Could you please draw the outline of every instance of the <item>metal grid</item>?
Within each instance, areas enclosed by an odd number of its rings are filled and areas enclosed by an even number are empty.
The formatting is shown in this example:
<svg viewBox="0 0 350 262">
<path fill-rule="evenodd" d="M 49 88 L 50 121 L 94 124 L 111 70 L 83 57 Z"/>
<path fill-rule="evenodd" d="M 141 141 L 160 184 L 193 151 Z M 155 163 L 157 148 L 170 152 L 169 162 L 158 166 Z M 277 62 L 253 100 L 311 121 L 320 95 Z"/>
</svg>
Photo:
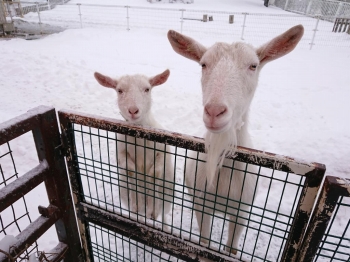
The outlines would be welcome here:
<svg viewBox="0 0 350 262">
<path fill-rule="evenodd" d="M 350 222 L 349 215 L 347 219 L 342 219 L 337 215 L 347 213 L 350 215 L 349 211 L 350 209 L 350 197 L 345 197 L 341 196 L 338 201 L 333 215 L 331 219 L 328 227 L 323 237 L 316 254 L 314 261 L 350 261 Z M 340 229 L 344 229 L 344 231 L 338 230 Z"/>
<path fill-rule="evenodd" d="M 181 262 L 182 260 L 168 254 L 124 236 L 113 231 L 89 222 L 89 226 L 91 238 L 91 245 L 94 256 L 94 261 L 104 261 L 108 262 L 113 261 L 150 261 L 154 262 L 177 261 Z"/>
<path fill-rule="evenodd" d="M 76 197 L 76 205 L 81 213 L 81 228 L 84 228 L 83 236 L 89 238 L 90 227 L 84 221 L 94 222 L 105 228 L 100 218 L 104 216 L 109 228 L 135 240 L 153 247 L 164 247 L 167 243 L 158 243 L 160 238 L 157 234 L 173 237 L 177 241 L 181 241 L 215 255 L 214 260 L 223 259 L 229 261 L 237 258 L 241 260 L 274 261 L 295 256 L 308 220 L 316 194 L 324 174 L 324 166 L 316 164 L 299 163 L 290 158 L 282 157 L 262 152 L 240 149 L 238 155 L 230 157 L 231 163 L 223 167 L 230 170 L 232 180 L 239 171 L 244 175 L 244 182 L 248 176 L 253 176 L 257 182 L 254 189 L 255 200 L 254 204 L 242 202 L 241 197 L 234 198 L 230 195 L 221 195 L 206 189 L 203 194 L 199 194 L 197 189 L 184 185 L 184 166 L 190 161 L 201 162 L 200 152 L 204 152 L 203 140 L 163 131 L 129 125 L 125 122 L 66 112 L 59 112 L 60 122 L 69 147 L 68 162 L 73 190 Z M 138 150 L 137 158 L 149 154 L 162 154 L 161 167 L 167 161 L 173 161 L 173 167 L 168 174 L 167 179 L 159 178 L 155 179 L 142 169 L 137 170 L 132 164 L 122 167 L 117 157 L 122 147 L 129 144 L 128 150 Z M 237 250 L 237 256 L 225 251 L 229 222 L 236 222 L 245 226 Z M 205 241 L 205 236 L 201 235 L 196 218 L 200 215 L 207 214 L 212 217 L 210 229 L 210 237 Z M 155 220 L 148 216 L 157 200 L 165 210 L 167 203 L 171 204 L 171 212 L 159 215 Z M 95 248 L 86 244 L 86 250 L 92 258 L 97 256 Z M 140 228 L 140 234 L 128 231 L 128 227 Z M 165 151 L 165 144 L 173 146 Z M 108 249 L 109 242 L 105 242 L 104 249 Z M 113 225 L 107 222 L 113 220 L 117 222 Z M 123 229 L 116 224 L 124 223 Z M 123 250 L 122 244 L 116 250 Z M 174 256 L 173 251 L 166 251 Z M 132 202 L 133 194 L 136 203 Z M 216 183 L 221 183 L 220 177 Z M 243 181 L 242 189 L 246 186 Z M 147 238 L 150 233 L 153 237 Z"/>
<path fill-rule="evenodd" d="M 303 241 L 302 249 L 299 256 L 299 261 L 349 261 L 350 259 L 350 203 L 350 180 L 330 176 L 326 176 L 325 180 L 316 205 Z"/>
<path fill-rule="evenodd" d="M 23 196 L 21 199 L 12 204 L 0 213 L 0 240 L 6 235 L 12 235 L 17 234 L 23 231 L 32 221 L 31 217 L 29 213 L 25 197 Z M 19 177 L 17 170 L 13 153 L 11 149 L 10 142 L 0 145 L 0 190 L 15 180 Z M 23 255 L 19 256 L 15 261 L 22 261 L 26 259 L 31 253 L 39 251 L 37 241 L 34 244 L 30 246 L 25 250 Z"/>
</svg>

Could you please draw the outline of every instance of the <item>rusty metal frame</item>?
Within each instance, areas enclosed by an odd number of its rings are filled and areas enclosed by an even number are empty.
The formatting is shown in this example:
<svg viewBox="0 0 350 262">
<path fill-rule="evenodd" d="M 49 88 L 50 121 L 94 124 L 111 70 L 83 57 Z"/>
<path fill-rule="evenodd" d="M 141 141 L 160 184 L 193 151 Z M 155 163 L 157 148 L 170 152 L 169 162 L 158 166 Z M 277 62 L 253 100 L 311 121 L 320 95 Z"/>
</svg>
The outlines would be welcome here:
<svg viewBox="0 0 350 262">
<path fill-rule="evenodd" d="M 60 261 L 63 256 L 65 261 L 84 261 L 74 209 L 72 204 L 72 200 L 66 168 L 63 156 L 59 154 L 61 142 L 56 115 L 54 108 L 40 106 L 20 116 L 6 122 L 0 124 L 0 145 L 1 145 L 25 133 L 32 131 L 37 152 L 40 164 L 13 182 L 9 184 L 0 190 L 0 212 L 5 209 L 24 195 L 44 181 L 50 204 L 47 208 L 39 207 L 39 213 L 42 215 L 32 223 L 23 231 L 17 237 L 18 241 L 10 251 L 10 256 L 15 257 L 19 255 L 23 252 L 53 225 L 55 225 L 59 242 L 61 242 L 50 252 L 56 254 L 52 261 Z M 7 257 L 3 254 L 0 254 L 0 261 L 7 261 Z"/>
<path fill-rule="evenodd" d="M 149 241 L 148 237 L 152 234 L 152 238 L 161 239 L 161 232 L 149 227 L 133 222 L 125 220 L 125 218 L 115 214 L 111 214 L 101 209 L 97 209 L 83 202 L 82 187 L 79 175 L 78 165 L 74 156 L 76 152 L 72 130 L 72 123 L 136 137 L 200 152 L 205 152 L 204 139 L 185 135 L 177 133 L 131 125 L 126 122 L 87 114 L 83 114 L 71 111 L 59 111 L 58 113 L 61 125 L 61 129 L 66 140 L 67 156 L 67 161 L 74 199 L 79 217 L 78 221 L 84 248 L 91 260 L 93 260 L 89 243 L 90 237 L 88 231 L 87 222 L 93 222 L 108 228 L 117 232 L 123 232 L 132 239 L 146 243 L 150 246 L 160 249 L 161 247 L 157 245 L 157 241 Z M 316 196 L 325 173 L 325 165 L 316 163 L 307 163 L 290 158 L 260 151 L 239 147 L 237 153 L 233 156 L 226 156 L 229 158 L 248 163 L 255 164 L 268 168 L 297 174 L 305 177 L 305 182 L 301 193 L 291 229 L 289 233 L 288 240 L 285 245 L 281 261 L 297 261 L 296 259 L 302 243 L 303 234 L 306 229 Z M 190 261 L 197 261 L 198 257 L 205 258 L 209 255 L 206 252 L 202 253 L 203 248 L 197 245 L 191 243 L 191 248 L 187 248 L 182 239 L 176 237 L 169 234 L 167 239 L 171 239 L 171 244 L 177 247 L 176 252 L 168 249 L 163 251 L 175 256 L 177 251 L 184 255 L 180 258 Z M 222 254 L 214 254 L 211 252 L 214 256 L 210 258 L 215 261 L 234 261 L 232 257 L 227 257 Z M 127 228 L 134 228 L 133 234 L 127 230 Z M 100 221 L 96 218 L 100 215 Z M 109 220 L 112 216 L 115 219 Z"/>
<path fill-rule="evenodd" d="M 350 197 L 350 180 L 345 179 L 331 176 L 327 176 L 324 181 L 322 189 L 313 213 L 303 241 L 302 247 L 297 261 L 313 261 L 320 244 L 321 240 L 325 233 L 328 225 L 331 219 L 338 202 L 339 197 L 343 196 L 346 197 Z"/>
</svg>

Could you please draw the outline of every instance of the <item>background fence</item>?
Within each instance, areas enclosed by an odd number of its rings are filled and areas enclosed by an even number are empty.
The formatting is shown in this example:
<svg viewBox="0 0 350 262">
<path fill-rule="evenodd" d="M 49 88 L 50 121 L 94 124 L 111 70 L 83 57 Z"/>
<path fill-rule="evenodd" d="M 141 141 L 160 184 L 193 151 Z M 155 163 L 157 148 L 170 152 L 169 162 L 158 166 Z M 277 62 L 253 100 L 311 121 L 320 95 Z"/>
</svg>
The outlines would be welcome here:
<svg viewBox="0 0 350 262">
<path fill-rule="evenodd" d="M 315 46 L 327 46 L 350 47 L 350 34 L 343 32 L 338 33 L 332 32 L 336 15 L 323 14 L 319 14 L 315 16 L 307 16 L 299 14 L 263 14 L 224 12 L 206 10 L 199 10 L 156 8 L 110 5 L 68 4 L 62 5 L 57 5 L 55 9 L 48 11 L 33 10 L 26 15 L 26 21 L 39 22 L 38 26 L 51 25 L 60 26 L 64 28 L 107 27 L 117 28 L 127 30 L 150 29 L 160 30 L 165 33 L 170 29 L 176 30 L 191 35 L 212 35 L 216 41 L 246 41 L 259 45 L 297 24 L 302 24 L 305 28 L 305 34 L 299 45 L 305 48 L 312 48 Z M 212 21 L 203 22 L 203 14 L 212 17 Z M 228 22 L 233 15 L 233 23 Z"/>
<path fill-rule="evenodd" d="M 342 1 L 322 0 L 275 0 L 274 5 L 284 10 L 302 14 L 306 15 L 317 16 L 326 16 L 329 20 L 333 22 L 332 17 L 350 17 L 350 3 Z"/>
</svg>

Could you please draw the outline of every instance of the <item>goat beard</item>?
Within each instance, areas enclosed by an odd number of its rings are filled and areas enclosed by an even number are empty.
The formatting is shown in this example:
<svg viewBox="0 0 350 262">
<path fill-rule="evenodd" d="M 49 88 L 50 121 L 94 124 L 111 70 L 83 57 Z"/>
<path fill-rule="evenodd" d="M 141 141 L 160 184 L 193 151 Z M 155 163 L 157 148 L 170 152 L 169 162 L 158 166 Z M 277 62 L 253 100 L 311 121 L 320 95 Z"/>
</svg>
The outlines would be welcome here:
<svg viewBox="0 0 350 262">
<path fill-rule="evenodd" d="M 207 188 L 214 186 L 215 188 L 215 183 L 214 179 L 222 166 L 224 162 L 226 155 L 231 154 L 231 155 L 235 153 L 237 148 L 237 132 L 234 127 L 225 132 L 219 133 L 206 132 L 205 138 L 206 156 L 206 174 Z"/>
</svg>

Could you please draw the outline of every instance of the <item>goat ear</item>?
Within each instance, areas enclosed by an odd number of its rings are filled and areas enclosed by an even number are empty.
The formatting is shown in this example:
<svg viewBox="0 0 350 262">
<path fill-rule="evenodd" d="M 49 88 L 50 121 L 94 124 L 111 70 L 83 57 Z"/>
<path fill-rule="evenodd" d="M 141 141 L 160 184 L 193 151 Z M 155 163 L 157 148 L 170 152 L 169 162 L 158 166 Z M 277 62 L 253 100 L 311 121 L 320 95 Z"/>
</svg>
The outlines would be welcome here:
<svg viewBox="0 0 350 262">
<path fill-rule="evenodd" d="M 169 30 L 167 36 L 174 51 L 181 55 L 194 61 L 199 62 L 203 55 L 206 51 L 206 48 L 202 45 L 193 39 L 189 37 L 183 35 L 175 31 L 171 30 Z"/>
<path fill-rule="evenodd" d="M 97 72 L 95 72 L 94 75 L 95 79 L 99 82 L 99 84 L 105 87 L 112 88 L 116 88 L 117 84 L 117 81 L 107 76 L 101 74 Z"/>
<path fill-rule="evenodd" d="M 160 85 L 166 82 L 170 74 L 170 72 L 168 69 L 164 71 L 164 72 L 149 79 L 149 82 L 152 87 Z"/>
<path fill-rule="evenodd" d="M 299 42 L 302 37 L 304 33 L 304 29 L 302 25 L 298 25 L 289 29 L 289 30 L 273 39 L 259 48 L 256 51 L 260 61 L 260 64 L 263 65 L 267 63 L 283 56 L 287 54 L 293 50 Z"/>
</svg>

